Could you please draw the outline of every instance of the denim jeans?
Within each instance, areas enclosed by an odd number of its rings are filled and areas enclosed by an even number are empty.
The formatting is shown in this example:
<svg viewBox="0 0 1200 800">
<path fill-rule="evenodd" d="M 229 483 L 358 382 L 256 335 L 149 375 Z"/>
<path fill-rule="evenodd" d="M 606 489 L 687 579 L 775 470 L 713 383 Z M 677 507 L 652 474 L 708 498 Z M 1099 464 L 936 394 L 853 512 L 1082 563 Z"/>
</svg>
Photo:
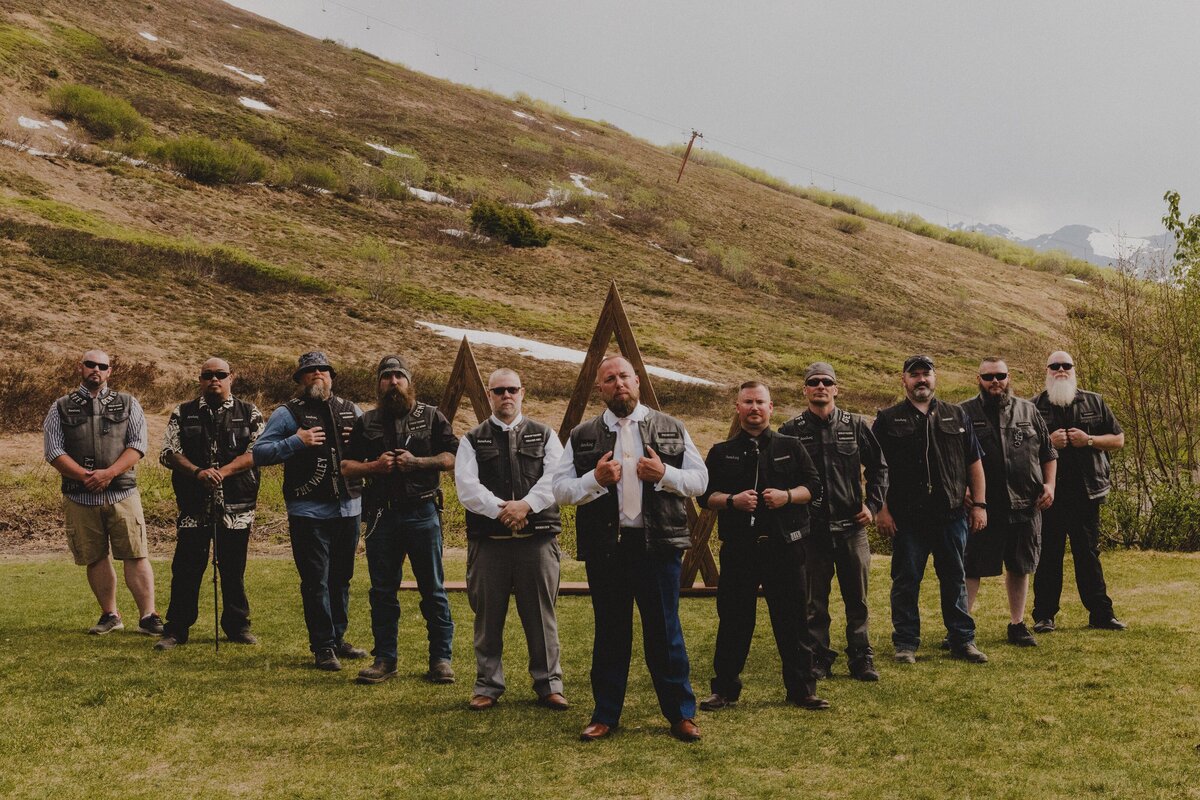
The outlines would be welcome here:
<svg viewBox="0 0 1200 800">
<path fill-rule="evenodd" d="M 310 648 L 313 652 L 325 648 L 336 648 L 342 641 L 348 622 L 349 587 L 353 573 L 355 555 L 358 543 L 359 516 L 319 518 L 288 516 L 293 556 L 301 579 L 301 591 L 305 621 L 309 636 Z"/>
<path fill-rule="evenodd" d="M 591 720 L 613 726 L 619 723 L 626 693 L 632 654 L 633 608 L 636 601 L 641 617 L 644 654 L 662 714 L 671 723 L 695 717 L 696 701 L 689 679 L 690 668 L 678 612 L 682 552 L 647 552 L 643 544 L 622 544 L 612 553 L 585 561 L 594 615 L 594 642 L 592 654 L 591 681 L 595 705 Z"/>
<path fill-rule="evenodd" d="M 941 612 L 951 647 L 960 647 L 975 640 L 975 624 L 967 609 L 965 583 L 964 554 L 968 528 L 966 517 L 960 512 L 950 520 L 927 523 L 916 522 L 898 525 L 894 540 L 891 573 L 892 581 L 891 604 L 894 632 L 892 637 L 895 648 L 916 650 L 920 644 L 919 592 L 928 559 L 932 552 L 940 589 Z"/>
<path fill-rule="evenodd" d="M 432 500 L 404 510 L 383 510 L 376 521 L 373 513 L 367 520 L 366 554 L 371 583 L 369 594 L 374 645 L 373 656 L 396 661 L 400 606 L 398 595 L 405 558 L 409 559 L 421 598 L 419 606 L 427 627 L 430 663 L 440 660 L 450 660 L 454 625 L 444 583 L 442 556 L 443 543 L 440 517 Z"/>
</svg>

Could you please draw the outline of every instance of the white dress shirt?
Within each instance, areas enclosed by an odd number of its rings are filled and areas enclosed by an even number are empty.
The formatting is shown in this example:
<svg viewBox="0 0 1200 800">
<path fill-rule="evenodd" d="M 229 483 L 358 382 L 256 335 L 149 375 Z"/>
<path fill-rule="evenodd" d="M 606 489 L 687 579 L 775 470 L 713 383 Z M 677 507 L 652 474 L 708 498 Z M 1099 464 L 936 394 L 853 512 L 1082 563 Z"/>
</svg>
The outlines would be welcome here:
<svg viewBox="0 0 1200 800">
<path fill-rule="evenodd" d="M 464 436 L 459 439 L 454 472 L 455 485 L 459 501 L 468 511 L 493 519 L 498 518 L 500 507 L 507 499 L 498 497 L 480 482 L 476 452 L 468 437 Z M 529 505 L 533 514 L 554 506 L 555 500 L 552 490 L 553 473 L 560 461 L 563 449 L 553 430 L 545 444 L 542 475 L 525 497 L 512 499 L 525 500 Z M 506 424 L 493 415 L 489 421 L 507 433 L 521 424 L 524 418 L 520 415 L 510 424 Z"/>
<path fill-rule="evenodd" d="M 553 496 L 560 505 L 584 505 L 606 494 L 609 488 L 599 484 L 592 470 L 581 476 L 576 475 L 573 459 L 573 448 L 569 439 L 553 476 Z M 682 467 L 678 468 L 665 463 L 664 477 L 653 487 L 655 491 L 667 491 L 680 496 L 695 497 L 703 493 L 708 484 L 708 472 L 703 459 L 685 428 L 683 437 L 685 449 Z M 636 480 L 636 460 L 645 455 L 645 445 L 641 437 L 640 422 L 645 419 L 650 410 L 640 402 L 628 416 L 634 423 L 632 430 L 640 450 L 629 462 L 624 461 L 618 419 L 611 410 L 604 410 L 601 419 L 610 430 L 618 434 L 612 458 L 622 464 L 622 482 L 627 479 Z M 621 527 L 643 527 L 643 514 L 631 519 L 624 514 L 621 491 L 616 489 Z"/>
</svg>

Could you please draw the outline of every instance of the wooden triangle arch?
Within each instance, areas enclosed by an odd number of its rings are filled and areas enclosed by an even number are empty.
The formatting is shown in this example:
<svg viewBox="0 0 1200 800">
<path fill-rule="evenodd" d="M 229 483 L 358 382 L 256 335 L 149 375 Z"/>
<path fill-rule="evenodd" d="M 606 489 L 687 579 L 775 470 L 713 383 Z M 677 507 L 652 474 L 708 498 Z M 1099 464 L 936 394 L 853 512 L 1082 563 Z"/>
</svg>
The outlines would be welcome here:
<svg viewBox="0 0 1200 800">
<path fill-rule="evenodd" d="M 489 418 L 491 411 L 486 394 L 486 389 L 468 340 L 464 335 L 452 370 L 438 407 L 450 422 L 453 423 L 464 394 L 468 397 L 478 422 L 482 423 Z"/>
<path fill-rule="evenodd" d="M 640 401 L 656 411 L 661 409 L 614 280 L 611 285 L 589 346 L 576 384 L 558 432 L 560 440 L 565 443 L 572 429 L 581 422 L 598 374 L 598 369 L 610 342 L 614 337 L 622 355 L 631 363 L 640 381 Z M 699 571 L 705 586 L 714 587 L 718 583 L 719 573 L 708 543 L 715 520 L 715 513 L 707 510 L 698 512 L 694 501 L 689 498 L 686 503 L 690 537 L 693 544 L 685 556 L 681 587 L 685 589 L 691 588 Z"/>
</svg>

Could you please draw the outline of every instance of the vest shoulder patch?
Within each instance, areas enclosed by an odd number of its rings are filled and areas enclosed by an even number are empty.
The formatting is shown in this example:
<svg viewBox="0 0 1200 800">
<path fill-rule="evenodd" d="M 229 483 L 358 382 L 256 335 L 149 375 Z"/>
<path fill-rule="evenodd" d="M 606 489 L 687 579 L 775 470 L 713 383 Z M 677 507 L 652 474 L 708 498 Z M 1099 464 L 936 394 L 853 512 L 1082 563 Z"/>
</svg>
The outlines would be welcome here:
<svg viewBox="0 0 1200 800">
<path fill-rule="evenodd" d="M 661 430 L 656 433 L 658 439 L 672 439 L 677 440 L 682 438 L 680 431 L 668 430 Z"/>
<path fill-rule="evenodd" d="M 577 449 L 581 452 L 590 451 L 594 451 L 596 447 L 597 441 L 596 439 L 580 439 L 577 444 L 578 445 Z"/>
</svg>

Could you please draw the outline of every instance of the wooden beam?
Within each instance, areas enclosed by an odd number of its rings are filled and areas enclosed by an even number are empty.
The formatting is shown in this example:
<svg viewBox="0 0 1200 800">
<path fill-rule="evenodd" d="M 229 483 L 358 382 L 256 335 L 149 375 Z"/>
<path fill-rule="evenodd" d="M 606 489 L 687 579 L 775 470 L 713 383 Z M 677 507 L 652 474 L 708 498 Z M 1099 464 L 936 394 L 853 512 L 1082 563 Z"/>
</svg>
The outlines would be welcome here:
<svg viewBox="0 0 1200 800">
<path fill-rule="evenodd" d="M 468 397 L 478 422 L 482 422 L 489 418 L 491 411 L 487 399 L 487 392 L 471 348 L 468 339 L 464 336 L 461 342 L 451 374 L 448 380 L 438 407 L 450 422 L 453 423 L 464 394 Z"/>
</svg>

